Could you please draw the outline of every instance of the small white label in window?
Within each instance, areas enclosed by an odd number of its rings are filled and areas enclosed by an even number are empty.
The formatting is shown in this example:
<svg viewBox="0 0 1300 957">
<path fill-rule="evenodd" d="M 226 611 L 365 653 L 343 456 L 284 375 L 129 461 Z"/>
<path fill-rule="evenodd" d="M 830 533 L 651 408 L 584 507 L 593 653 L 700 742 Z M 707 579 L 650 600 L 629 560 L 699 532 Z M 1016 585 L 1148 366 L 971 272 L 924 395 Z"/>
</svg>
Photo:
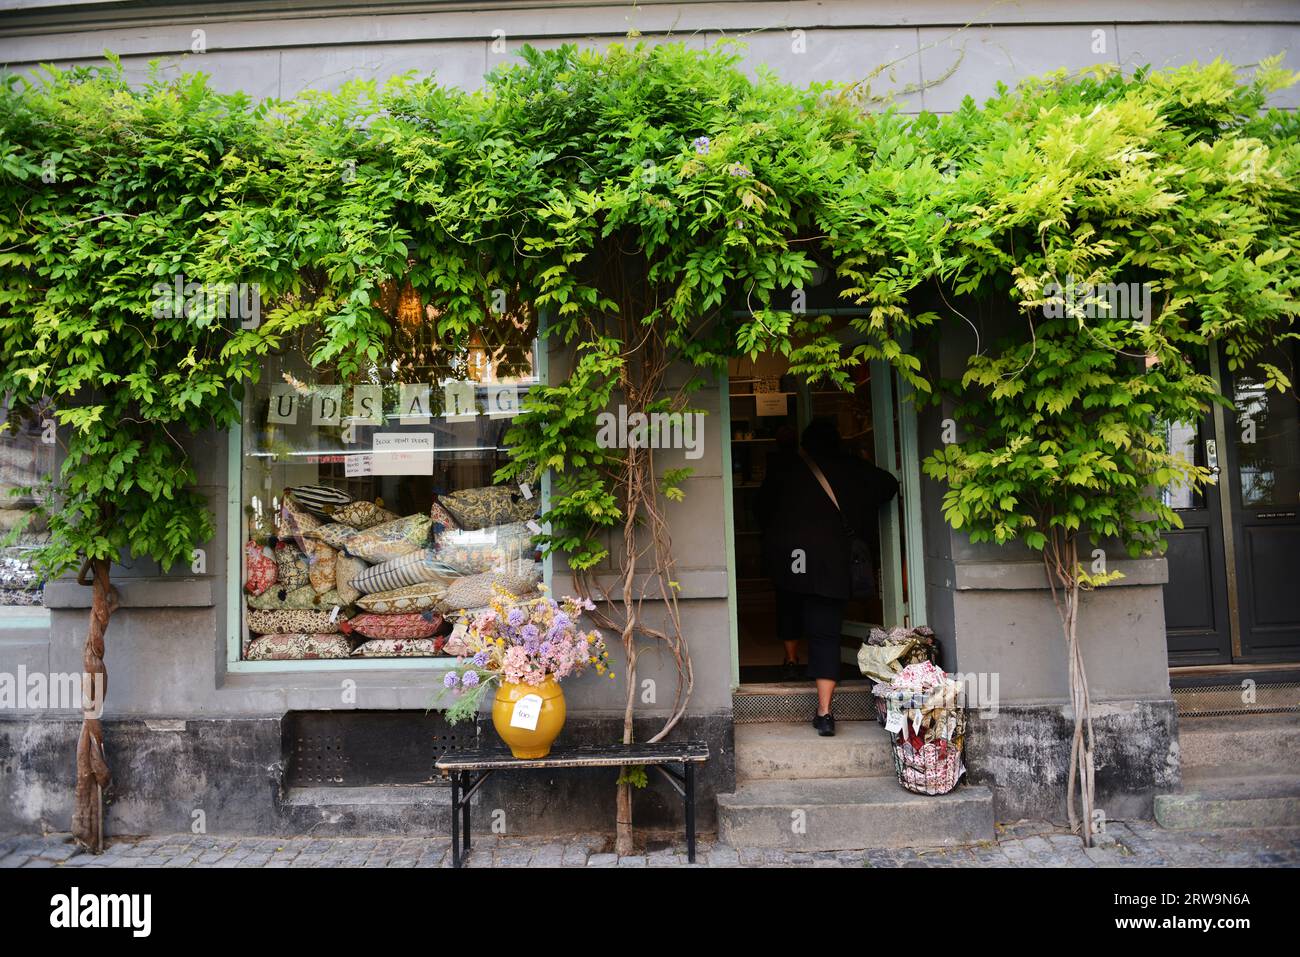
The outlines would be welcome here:
<svg viewBox="0 0 1300 957">
<path fill-rule="evenodd" d="M 535 694 L 529 694 L 515 702 L 509 726 L 521 728 L 532 731 L 536 730 L 543 702 L 542 696 Z"/>
<path fill-rule="evenodd" d="M 534 497 L 529 483 L 521 483 L 520 490 L 525 500 L 530 500 Z"/>
<path fill-rule="evenodd" d="M 530 520 L 526 523 L 526 527 L 535 535 L 541 534 L 543 530 L 541 526 L 534 520 Z"/>
<path fill-rule="evenodd" d="M 338 619 L 340 611 L 340 606 L 336 605 L 332 609 L 329 619 L 331 624 L 336 623 Z"/>
<path fill-rule="evenodd" d="M 356 477 L 369 476 L 373 474 L 373 464 L 374 458 L 371 453 L 349 454 L 345 460 L 345 477 Z"/>
<path fill-rule="evenodd" d="M 434 462 L 434 437 L 432 433 L 376 433 L 373 438 L 373 475 L 432 475 Z"/>
</svg>

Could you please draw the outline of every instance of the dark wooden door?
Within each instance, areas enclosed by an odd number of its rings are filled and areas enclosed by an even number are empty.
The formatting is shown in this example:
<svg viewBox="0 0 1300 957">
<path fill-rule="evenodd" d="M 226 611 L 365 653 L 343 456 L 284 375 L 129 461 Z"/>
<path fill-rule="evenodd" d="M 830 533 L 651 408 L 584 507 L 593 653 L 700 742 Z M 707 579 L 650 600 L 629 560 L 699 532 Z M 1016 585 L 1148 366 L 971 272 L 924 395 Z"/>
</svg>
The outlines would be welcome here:
<svg viewBox="0 0 1300 957">
<path fill-rule="evenodd" d="M 1228 490 L 1232 498 L 1231 527 L 1236 558 L 1235 571 L 1241 634 L 1235 660 L 1258 663 L 1300 660 L 1300 403 L 1297 399 L 1297 348 L 1294 342 L 1267 351 L 1246 367 L 1225 378 L 1225 386 L 1234 403 L 1227 417 L 1226 467 L 1231 471 Z M 1269 363 L 1283 370 L 1294 382 L 1285 393 L 1267 387 L 1267 375 L 1260 363 Z"/>
<path fill-rule="evenodd" d="M 1176 485 L 1163 490 L 1164 502 L 1178 512 L 1184 527 L 1166 532 L 1168 580 L 1163 593 L 1170 664 L 1176 666 L 1219 664 L 1231 662 L 1232 651 L 1220 486 L 1218 482 L 1198 491 Z M 1166 428 L 1167 447 L 1202 467 L 1223 466 L 1211 419 L 1208 415 L 1195 425 L 1175 424 Z"/>
</svg>

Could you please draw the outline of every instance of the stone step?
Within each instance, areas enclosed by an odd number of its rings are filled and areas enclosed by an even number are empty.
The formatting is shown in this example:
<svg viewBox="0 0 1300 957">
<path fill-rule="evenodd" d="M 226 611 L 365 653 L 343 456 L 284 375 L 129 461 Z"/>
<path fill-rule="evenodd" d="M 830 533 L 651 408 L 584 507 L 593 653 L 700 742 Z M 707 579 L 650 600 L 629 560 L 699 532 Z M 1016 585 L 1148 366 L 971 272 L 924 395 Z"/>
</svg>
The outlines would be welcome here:
<svg viewBox="0 0 1300 957">
<path fill-rule="evenodd" d="M 1213 717 L 1179 718 L 1180 757 L 1184 774 L 1211 773 L 1221 777 L 1231 774 L 1256 772 L 1268 774 L 1300 774 L 1300 713 L 1283 713 Z"/>
<path fill-rule="evenodd" d="M 407 834 L 411 836 L 446 836 L 450 826 L 450 788 L 443 786 L 399 785 L 347 787 L 315 786 L 288 788 L 279 806 L 284 824 L 293 832 L 324 836 L 330 835 L 377 836 L 389 834 Z"/>
<path fill-rule="evenodd" d="M 1204 829 L 1300 826 L 1300 775 L 1229 774 L 1219 775 L 1184 771 L 1181 793 L 1156 795 L 1154 805 L 1155 820 L 1166 829 Z"/>
<path fill-rule="evenodd" d="M 736 847 L 775 848 L 796 851 L 818 851 L 884 848 L 953 846 L 995 840 L 992 794 L 986 786 L 961 786 L 947 795 L 925 796 L 908 793 L 891 777 L 870 777 L 751 781 L 738 785 L 734 794 L 717 795 L 719 840 Z"/>
<path fill-rule="evenodd" d="M 741 724 L 735 726 L 736 772 L 738 782 L 757 780 L 786 780 L 888 776 L 893 780 L 894 768 L 889 736 L 875 721 L 837 722 L 835 737 L 819 737 L 810 723 Z"/>
</svg>

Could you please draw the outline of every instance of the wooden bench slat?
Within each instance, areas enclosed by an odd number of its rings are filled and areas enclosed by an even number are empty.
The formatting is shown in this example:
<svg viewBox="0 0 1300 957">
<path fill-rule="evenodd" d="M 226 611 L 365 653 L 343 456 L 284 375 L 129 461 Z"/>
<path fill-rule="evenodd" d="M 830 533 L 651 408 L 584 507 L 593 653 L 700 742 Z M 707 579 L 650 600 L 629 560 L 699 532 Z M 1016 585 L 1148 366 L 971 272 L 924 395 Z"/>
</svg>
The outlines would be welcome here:
<svg viewBox="0 0 1300 957">
<path fill-rule="evenodd" d="M 649 765 L 686 762 L 703 763 L 709 759 L 709 747 L 705 742 L 647 744 L 556 747 L 543 759 L 517 759 L 505 748 L 480 748 L 446 753 L 435 761 L 435 768 L 443 772 L 505 769 L 510 768 L 611 767 L 636 764 Z"/>
</svg>

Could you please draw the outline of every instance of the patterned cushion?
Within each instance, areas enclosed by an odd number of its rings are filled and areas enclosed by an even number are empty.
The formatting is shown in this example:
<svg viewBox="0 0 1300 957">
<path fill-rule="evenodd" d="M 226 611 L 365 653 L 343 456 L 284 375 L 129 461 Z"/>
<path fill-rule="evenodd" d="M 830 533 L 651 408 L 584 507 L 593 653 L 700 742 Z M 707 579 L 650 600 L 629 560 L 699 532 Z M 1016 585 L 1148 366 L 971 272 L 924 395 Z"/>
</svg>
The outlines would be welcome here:
<svg viewBox="0 0 1300 957">
<path fill-rule="evenodd" d="M 337 549 L 342 549 L 350 538 L 356 535 L 358 530 L 354 527 L 337 522 L 329 522 L 305 534 L 307 539 L 322 542 L 332 548 Z"/>
<path fill-rule="evenodd" d="M 244 656 L 245 660 L 280 660 L 346 658 L 350 656 L 351 644 L 348 638 L 340 634 L 274 634 L 261 637 L 249 643 Z"/>
<path fill-rule="evenodd" d="M 529 563 L 516 569 L 512 568 L 502 571 L 492 571 L 456 578 L 449 583 L 445 601 L 448 608 L 454 610 L 480 607 L 489 604 L 496 595 L 494 587 L 504 589 L 516 598 L 528 598 L 535 597 L 537 585 L 541 577 L 541 563 Z"/>
<path fill-rule="evenodd" d="M 405 657 L 434 656 L 440 654 L 443 640 L 432 638 L 404 639 L 396 638 L 386 639 L 372 639 L 360 644 L 353 653 L 353 657 Z"/>
<path fill-rule="evenodd" d="M 432 526 L 431 535 L 435 537 L 443 531 L 455 530 L 460 527 L 453 517 L 436 497 L 431 505 L 430 516 Z"/>
<path fill-rule="evenodd" d="M 351 602 L 345 602 L 337 589 L 319 595 L 310 585 L 304 585 L 292 590 L 281 587 L 274 587 L 260 596 L 250 596 L 247 600 L 248 608 L 256 610 L 297 609 L 316 610 L 324 609 L 328 611 L 337 605 L 342 608 L 341 614 L 347 611 L 347 607 Z"/>
<path fill-rule="evenodd" d="M 509 568 L 521 561 L 531 562 L 534 558 L 533 532 L 523 522 L 469 531 L 444 532 L 437 540 L 439 559 L 465 576 L 493 570 Z"/>
<path fill-rule="evenodd" d="M 308 553 L 309 583 L 318 594 L 326 593 L 335 587 L 335 575 L 337 552 L 322 542 L 314 541 L 307 541 Z"/>
<path fill-rule="evenodd" d="M 330 517 L 334 522 L 347 525 L 359 530 L 365 529 L 391 521 L 396 520 L 399 516 L 374 503 L 366 501 L 356 501 L 334 510 Z"/>
<path fill-rule="evenodd" d="M 431 610 L 441 613 L 445 608 L 443 601 L 447 585 L 440 582 L 429 582 L 362 596 L 356 603 L 362 610 L 379 614 L 401 614 Z"/>
<path fill-rule="evenodd" d="M 427 515 L 412 515 L 366 529 L 349 539 L 345 547 L 348 553 L 369 562 L 382 563 L 418 550 L 427 544 L 431 522 Z"/>
<path fill-rule="evenodd" d="M 343 602 L 351 604 L 360 596 L 361 592 L 353 583 L 356 577 L 360 575 L 369 567 L 367 563 L 361 559 L 344 554 L 340 554 L 336 561 L 336 589 Z"/>
<path fill-rule="evenodd" d="M 356 633 L 371 638 L 421 638 L 432 637 L 439 631 L 443 620 L 442 615 L 436 612 L 426 612 L 403 614 L 363 614 L 344 623 L 341 630 L 345 633 Z"/>
<path fill-rule="evenodd" d="M 328 486 L 309 485 L 295 487 L 289 490 L 294 499 L 305 509 L 317 515 L 329 515 L 335 510 L 353 502 L 352 497 L 348 494 Z"/>
<path fill-rule="evenodd" d="M 245 546 L 245 566 L 246 572 L 245 589 L 253 595 L 260 595 L 277 582 L 277 564 L 270 550 L 250 540 Z"/>
<path fill-rule="evenodd" d="M 364 593 L 372 593 L 427 582 L 448 582 L 459 574 L 455 569 L 443 562 L 434 548 L 423 548 L 410 554 L 370 567 L 352 579 L 353 587 Z"/>
<path fill-rule="evenodd" d="M 307 532 L 315 530 L 321 524 L 320 520 L 300 506 L 286 489 L 281 501 L 276 532 L 279 539 L 293 542 L 301 551 L 306 552 Z"/>
<path fill-rule="evenodd" d="M 537 515 L 539 502 L 536 496 L 526 500 L 518 486 L 502 485 L 466 489 L 440 496 L 439 501 L 451 515 L 461 529 L 469 530 L 504 524 L 527 521 Z"/>
<path fill-rule="evenodd" d="M 331 611 L 317 610 L 258 610 L 249 612 L 246 620 L 249 631 L 255 634 L 276 634 L 305 633 L 326 634 L 340 631 L 340 617 Z"/>
<path fill-rule="evenodd" d="M 309 570 L 307 561 L 303 553 L 291 542 L 278 542 L 274 550 L 274 556 L 277 566 L 277 575 L 276 582 L 283 590 L 290 591 L 307 584 L 309 580 Z"/>
</svg>

